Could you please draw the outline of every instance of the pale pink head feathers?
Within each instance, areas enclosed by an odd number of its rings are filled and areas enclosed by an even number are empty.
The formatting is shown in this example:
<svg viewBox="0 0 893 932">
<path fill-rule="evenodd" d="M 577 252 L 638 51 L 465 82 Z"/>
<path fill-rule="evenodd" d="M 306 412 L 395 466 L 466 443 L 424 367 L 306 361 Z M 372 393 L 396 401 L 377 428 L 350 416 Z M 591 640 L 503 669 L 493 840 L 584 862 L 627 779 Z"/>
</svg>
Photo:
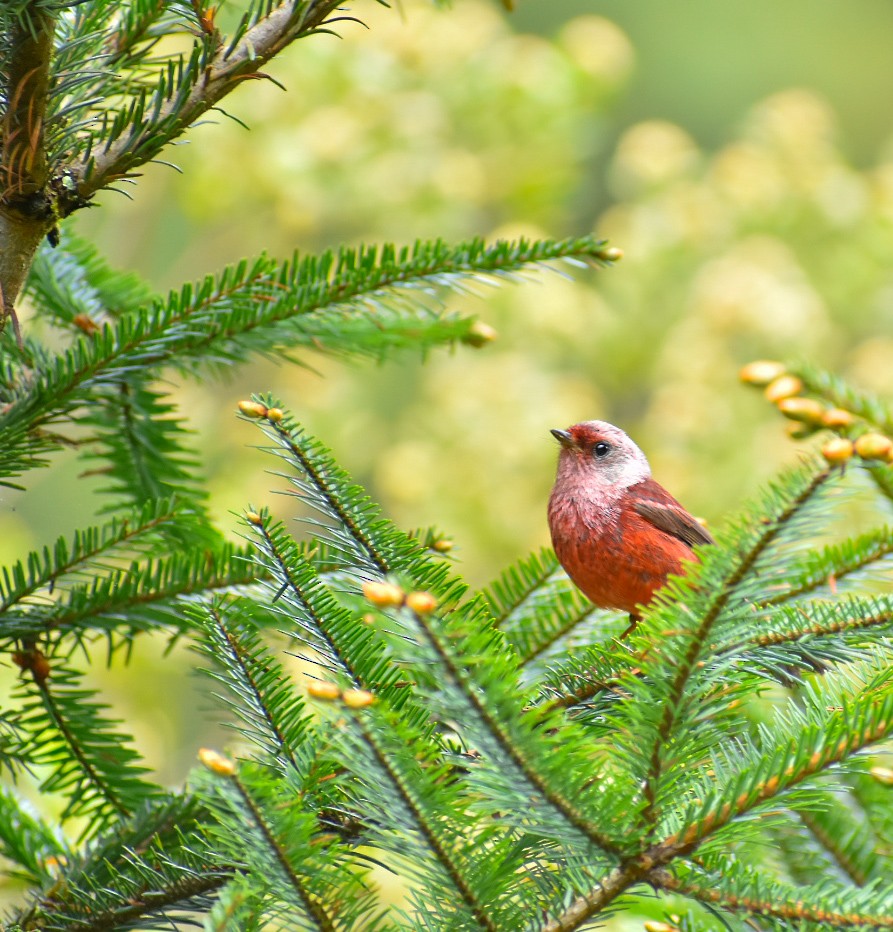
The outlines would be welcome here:
<svg viewBox="0 0 893 932">
<path fill-rule="evenodd" d="M 552 429 L 552 433 L 561 444 L 558 467 L 558 479 L 573 483 L 583 483 L 603 493 L 617 492 L 650 478 L 651 472 L 648 461 L 641 449 L 619 428 L 605 421 L 593 420 L 576 424 L 565 430 Z"/>
</svg>

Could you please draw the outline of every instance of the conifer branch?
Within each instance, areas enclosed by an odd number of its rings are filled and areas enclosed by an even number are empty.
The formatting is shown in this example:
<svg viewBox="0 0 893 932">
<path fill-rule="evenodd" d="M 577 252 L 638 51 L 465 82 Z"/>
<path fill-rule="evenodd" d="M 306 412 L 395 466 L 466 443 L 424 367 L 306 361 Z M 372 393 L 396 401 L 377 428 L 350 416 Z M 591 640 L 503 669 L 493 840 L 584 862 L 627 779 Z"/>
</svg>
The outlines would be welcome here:
<svg viewBox="0 0 893 932">
<path fill-rule="evenodd" d="M 98 190 L 120 179 L 133 176 L 133 170 L 151 159 L 246 79 L 267 78 L 259 70 L 293 41 L 319 30 L 340 4 L 340 0 L 288 0 L 278 4 L 250 25 L 244 22 L 235 39 L 227 43 L 216 31 L 205 32 L 187 65 L 180 88 L 170 88 L 165 98 L 155 100 L 151 117 L 122 133 L 115 142 L 96 152 L 88 152 L 82 163 L 71 167 L 78 198 L 70 203 L 70 210 L 87 203 Z"/>
<path fill-rule="evenodd" d="M 692 874 L 680 879 L 664 869 L 650 873 L 649 880 L 656 888 L 693 898 L 703 903 L 710 903 L 732 912 L 744 912 L 757 916 L 770 917 L 789 922 L 807 922 L 819 924 L 823 928 L 857 929 L 861 928 L 876 929 L 893 928 L 893 905 L 882 913 L 863 912 L 860 904 L 854 908 L 844 908 L 842 904 L 836 909 L 825 906 L 812 905 L 811 900 L 819 898 L 817 889 L 806 891 L 801 888 L 789 891 L 789 899 L 781 899 L 776 884 L 765 884 L 767 896 L 762 896 L 756 891 L 751 895 L 738 895 L 716 884 L 716 878 L 706 877 L 700 880 Z M 848 895 L 848 899 L 865 899 Z"/>
<path fill-rule="evenodd" d="M 872 394 L 856 390 L 841 378 L 833 374 L 811 366 L 798 366 L 794 373 L 802 380 L 805 390 L 824 399 L 834 406 L 850 412 L 863 419 L 886 434 L 893 434 L 893 416 L 888 405 Z"/>
<path fill-rule="evenodd" d="M 156 928 L 159 920 L 167 924 L 165 917 L 171 912 L 180 913 L 184 921 L 205 903 L 209 895 L 215 893 L 230 880 L 231 872 L 221 869 L 184 872 L 172 879 L 158 877 L 152 885 L 130 895 L 126 904 L 116 904 L 97 908 L 94 900 L 92 905 L 83 904 L 80 909 L 71 910 L 59 907 L 53 894 L 41 899 L 18 920 L 21 930 L 42 930 L 46 932 L 114 932 L 123 928 Z M 31 916 L 36 917 L 40 925 L 33 925 Z"/>
<path fill-rule="evenodd" d="M 28 380 L 0 413 L 0 475 L 12 476 L 34 466 L 36 458 L 58 448 L 59 442 L 44 432 L 112 384 L 171 365 L 194 374 L 196 362 L 203 367 L 243 361 L 251 351 L 290 359 L 296 345 L 332 352 L 382 352 L 387 346 L 425 343 L 416 332 L 411 340 L 401 335 L 401 320 L 409 315 L 433 345 L 462 339 L 472 325 L 470 320 L 445 321 L 424 307 L 432 287 L 460 287 L 464 279 L 495 281 L 513 272 L 557 260 L 610 264 L 612 258 L 603 241 L 585 237 L 549 242 L 498 242 L 486 245 L 480 239 L 452 246 L 436 241 L 398 250 L 391 247 L 350 249 L 282 264 L 264 256 L 252 263 L 245 262 L 171 296 L 166 303 L 140 313 L 130 313 L 90 338 L 81 340 Z M 404 308 L 403 296 L 411 294 L 418 299 L 410 312 Z M 354 341 L 350 326 L 360 323 L 362 339 Z"/>
<path fill-rule="evenodd" d="M 685 687 L 696 666 L 714 625 L 734 591 L 785 526 L 830 477 L 832 471 L 827 467 L 816 472 L 805 486 L 756 538 L 739 560 L 715 596 L 710 599 L 702 616 L 693 630 L 684 632 L 689 642 L 678 662 L 665 699 L 649 753 L 649 764 L 643 787 L 645 804 L 640 817 L 643 824 L 652 826 L 652 833 L 656 828 L 657 786 L 664 772 L 663 755 L 681 709 Z"/>
<path fill-rule="evenodd" d="M 210 605 L 204 611 L 205 617 L 210 620 L 209 629 L 210 638 L 207 653 L 223 673 L 213 675 L 223 681 L 233 695 L 232 707 L 250 729 L 249 737 L 274 759 L 286 761 L 297 773 L 301 770 L 294 745 L 296 730 L 300 738 L 304 731 L 303 704 L 296 704 L 290 693 L 290 683 L 278 666 L 265 653 L 255 639 L 238 632 L 223 614 L 218 605 Z"/>
<path fill-rule="evenodd" d="M 793 584 L 759 602 L 764 607 L 779 605 L 799 598 L 829 585 L 829 580 L 833 579 L 838 584 L 843 580 L 893 555 L 893 530 L 884 527 L 837 545 L 833 545 L 808 555 L 801 566 L 793 570 L 800 575 Z"/>
<path fill-rule="evenodd" d="M 449 648 L 428 617 L 413 612 L 418 628 L 455 686 L 460 689 L 475 721 L 481 724 L 506 758 L 516 767 L 519 773 L 535 792 L 539 795 L 567 822 L 604 852 L 616 856 L 620 851 L 620 847 L 615 840 L 606 834 L 541 774 L 513 739 L 503 722 L 499 721 L 481 697 L 467 669 L 456 663 Z"/>
<path fill-rule="evenodd" d="M 28 0 L 19 9 L 4 13 L 0 25 L 8 30 L 9 53 L 0 80 L 0 99 L 5 105 L 5 112 L 0 113 L 0 279 L 0 332 L 9 318 L 13 319 L 20 345 L 15 303 L 38 245 L 55 223 L 55 215 L 45 189 L 49 171 L 44 143 L 44 123 L 47 104 L 56 17 L 59 13 L 38 0 Z"/>
<path fill-rule="evenodd" d="M 30 553 L 26 559 L 2 571 L 3 581 L 0 590 L 0 615 L 8 611 L 11 607 L 28 599 L 41 589 L 51 589 L 59 580 L 97 565 L 100 560 L 111 560 L 134 547 L 146 543 L 151 544 L 158 531 L 182 519 L 183 513 L 173 500 L 148 502 L 127 518 L 117 519 L 102 527 L 95 527 L 75 532 L 71 545 L 63 538 L 59 538 L 52 552 L 48 548 Z M 0 637 L 4 634 L 0 620 Z"/>
<path fill-rule="evenodd" d="M 49 719 L 63 739 L 70 753 L 77 763 L 85 780 L 103 799 L 106 805 L 120 817 L 128 817 L 131 813 L 125 801 L 119 797 L 118 791 L 113 782 L 100 772 L 82 745 L 80 739 L 74 734 L 48 685 L 48 678 L 32 673 L 34 681 Z"/>
<path fill-rule="evenodd" d="M 757 807 L 845 760 L 865 748 L 881 741 L 893 734 L 893 693 L 887 684 L 869 684 L 861 694 L 832 713 L 822 723 L 808 722 L 788 729 L 791 733 L 765 736 L 765 744 L 774 741 L 772 759 L 759 754 L 748 772 L 746 758 L 739 766 L 737 788 L 729 777 L 723 786 L 700 785 L 700 804 L 683 814 L 684 828 L 668 836 L 650 848 L 646 856 L 661 865 L 673 857 L 690 855 L 705 838 Z M 740 759 L 742 751 L 739 744 L 732 753 Z M 734 798 L 730 795 L 734 788 L 739 793 Z"/>
<path fill-rule="evenodd" d="M 560 571 L 560 564 L 552 548 L 542 548 L 539 552 L 507 570 L 484 590 L 483 595 L 489 603 L 494 627 L 499 628 L 512 617 L 515 612 L 537 593 L 547 587 L 556 573 Z"/>
<path fill-rule="evenodd" d="M 128 568 L 114 571 L 90 584 L 71 587 L 63 598 L 49 606 L 12 614 L 0 630 L 5 636 L 19 638 L 35 637 L 50 631 L 61 631 L 80 640 L 92 632 L 111 633 L 118 629 L 133 634 L 141 630 L 160 630 L 166 622 L 177 632 L 183 631 L 189 622 L 183 617 L 183 603 L 190 597 L 245 587 L 262 581 L 258 566 L 249 558 L 248 551 L 236 551 L 227 545 L 218 553 L 204 552 L 175 554 L 168 558 L 132 563 Z"/>
<path fill-rule="evenodd" d="M 626 891 L 644 878 L 648 872 L 640 865 L 631 863 L 616 867 L 601 880 L 596 888 L 589 893 L 575 898 L 565 910 L 557 917 L 544 923 L 540 928 L 540 932 L 572 932 L 577 929 L 590 918 L 599 914 Z"/>
<path fill-rule="evenodd" d="M 840 870 L 857 886 L 862 887 L 867 883 L 868 878 L 864 869 L 852 856 L 845 843 L 848 839 L 844 836 L 838 836 L 828 830 L 822 819 L 818 818 L 810 811 L 801 807 L 797 809 L 797 814 L 804 826 L 822 847 L 831 857 Z M 828 801 L 833 806 L 837 802 L 833 799 Z M 861 829 L 864 833 L 864 825 Z"/>
<path fill-rule="evenodd" d="M 239 777 L 238 773 L 233 773 L 229 779 L 261 834 L 263 842 L 273 856 L 275 861 L 288 883 L 298 896 L 307 914 L 312 920 L 315 928 L 322 932 L 337 932 L 337 927 L 334 917 L 330 914 L 323 901 L 311 892 L 304 880 L 293 867 L 285 847 L 253 798 L 248 787 Z"/>
<path fill-rule="evenodd" d="M 366 727 L 361 715 L 353 715 L 354 726 L 371 751 L 375 761 L 395 789 L 426 845 L 446 873 L 454 889 L 458 892 L 468 911 L 481 928 L 489 932 L 499 932 L 500 927 L 490 915 L 476 893 L 458 861 L 442 842 L 438 832 L 427 815 L 425 804 L 416 799 L 416 795 L 386 751 L 382 746 L 373 728 Z"/>
<path fill-rule="evenodd" d="M 878 627 L 886 627 L 893 624 L 893 606 L 883 600 L 852 599 L 839 603 L 798 606 L 767 618 L 765 622 L 747 641 L 754 646 L 762 648 L 798 642 L 807 637 L 819 638 Z M 719 649 L 729 652 L 739 652 L 743 645 L 729 645 Z"/>
<path fill-rule="evenodd" d="M 279 443 L 293 458 L 312 485 L 323 503 L 322 507 L 333 516 L 354 542 L 356 547 L 374 571 L 383 576 L 388 574 L 393 568 L 370 534 L 363 528 L 355 515 L 347 506 L 339 488 L 335 487 L 333 481 L 343 486 L 347 477 L 332 465 L 327 471 L 317 458 L 308 456 L 304 448 L 309 441 L 302 436 L 303 446 L 292 438 L 295 428 L 290 421 L 281 421 L 271 425 Z"/>
</svg>

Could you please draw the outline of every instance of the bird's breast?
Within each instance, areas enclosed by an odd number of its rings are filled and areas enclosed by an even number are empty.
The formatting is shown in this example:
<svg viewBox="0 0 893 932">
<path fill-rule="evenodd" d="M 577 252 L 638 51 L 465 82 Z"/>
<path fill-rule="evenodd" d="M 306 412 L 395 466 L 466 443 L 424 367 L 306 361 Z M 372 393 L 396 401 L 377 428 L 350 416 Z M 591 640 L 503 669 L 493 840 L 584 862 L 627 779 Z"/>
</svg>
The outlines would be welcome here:
<svg viewBox="0 0 893 932">
<path fill-rule="evenodd" d="M 618 609 L 631 614 L 638 614 L 637 606 L 650 602 L 656 590 L 664 584 L 668 574 L 681 572 L 683 560 L 693 558 L 690 549 L 679 540 L 661 531 L 646 521 L 631 507 L 618 500 L 596 503 L 572 492 L 568 494 L 553 494 L 549 504 L 549 522 L 553 545 L 559 560 L 572 580 L 594 604 L 600 607 Z"/>
</svg>

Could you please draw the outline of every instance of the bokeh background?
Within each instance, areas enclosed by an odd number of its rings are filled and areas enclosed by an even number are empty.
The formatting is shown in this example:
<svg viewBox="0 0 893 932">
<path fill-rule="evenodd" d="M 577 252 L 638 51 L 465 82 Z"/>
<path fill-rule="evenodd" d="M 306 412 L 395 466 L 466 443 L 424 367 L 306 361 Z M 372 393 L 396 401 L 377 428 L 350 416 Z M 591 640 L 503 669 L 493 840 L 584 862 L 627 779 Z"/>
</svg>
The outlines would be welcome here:
<svg viewBox="0 0 893 932">
<path fill-rule="evenodd" d="M 370 28 L 344 23 L 341 36 L 304 39 L 268 69 L 289 91 L 250 81 L 225 105 L 251 132 L 222 116 L 167 155 L 184 173 L 150 165 L 127 201 L 111 193 L 73 222 L 120 266 L 137 270 L 162 291 L 256 253 L 314 252 L 343 243 L 528 235 L 560 237 L 595 231 L 625 250 L 625 259 L 610 271 L 544 271 L 521 282 L 448 299 L 448 306 L 478 315 L 499 333 L 492 344 L 371 365 L 308 357 L 306 369 L 250 360 L 218 381 L 177 386 L 182 411 L 194 429 L 218 522 L 229 531 L 248 500 L 287 519 L 296 509 L 267 470 L 275 465 L 252 447 L 258 435 L 233 416 L 236 401 L 253 391 L 273 390 L 404 527 L 435 524 L 455 541 L 456 566 L 474 583 L 484 583 L 507 564 L 548 542 L 545 509 L 556 453 L 548 429 L 599 416 L 624 426 L 648 453 L 656 476 L 696 513 L 717 525 L 797 451 L 773 411 L 736 381 L 737 368 L 754 357 L 805 359 L 839 371 L 866 388 L 893 395 L 893 113 L 893 7 L 881 0 L 855 0 L 842 4 L 636 0 L 521 0 L 512 15 L 491 0 L 458 0 L 446 11 L 424 0 L 401 0 L 392 10 L 359 0 L 351 8 Z M 224 743 L 185 650 L 139 644 L 130 669 L 94 673 L 164 783 L 181 781 L 199 744 Z M 65 457 L 32 478 L 28 494 L 1 493 L 0 556 L 5 563 L 93 519 L 98 500 L 72 459 Z"/>
</svg>

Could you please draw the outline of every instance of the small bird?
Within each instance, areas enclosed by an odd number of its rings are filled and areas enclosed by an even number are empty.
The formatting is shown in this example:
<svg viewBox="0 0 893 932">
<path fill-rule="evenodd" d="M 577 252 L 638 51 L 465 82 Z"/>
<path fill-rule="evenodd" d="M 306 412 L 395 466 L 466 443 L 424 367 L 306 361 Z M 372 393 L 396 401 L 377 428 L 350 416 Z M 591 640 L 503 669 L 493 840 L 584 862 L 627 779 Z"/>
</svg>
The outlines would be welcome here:
<svg viewBox="0 0 893 932">
<path fill-rule="evenodd" d="M 622 610 L 630 615 L 630 632 L 641 616 L 641 611 L 666 581 L 668 574 L 682 574 L 685 561 L 697 561 L 692 549 L 695 545 L 714 543 L 710 534 L 652 477 L 649 463 L 641 450 L 621 429 L 605 421 L 594 420 L 551 431 L 561 445 L 556 480 L 549 500 L 548 517 L 553 545 L 558 559 L 576 586 L 598 607 Z"/>
</svg>

